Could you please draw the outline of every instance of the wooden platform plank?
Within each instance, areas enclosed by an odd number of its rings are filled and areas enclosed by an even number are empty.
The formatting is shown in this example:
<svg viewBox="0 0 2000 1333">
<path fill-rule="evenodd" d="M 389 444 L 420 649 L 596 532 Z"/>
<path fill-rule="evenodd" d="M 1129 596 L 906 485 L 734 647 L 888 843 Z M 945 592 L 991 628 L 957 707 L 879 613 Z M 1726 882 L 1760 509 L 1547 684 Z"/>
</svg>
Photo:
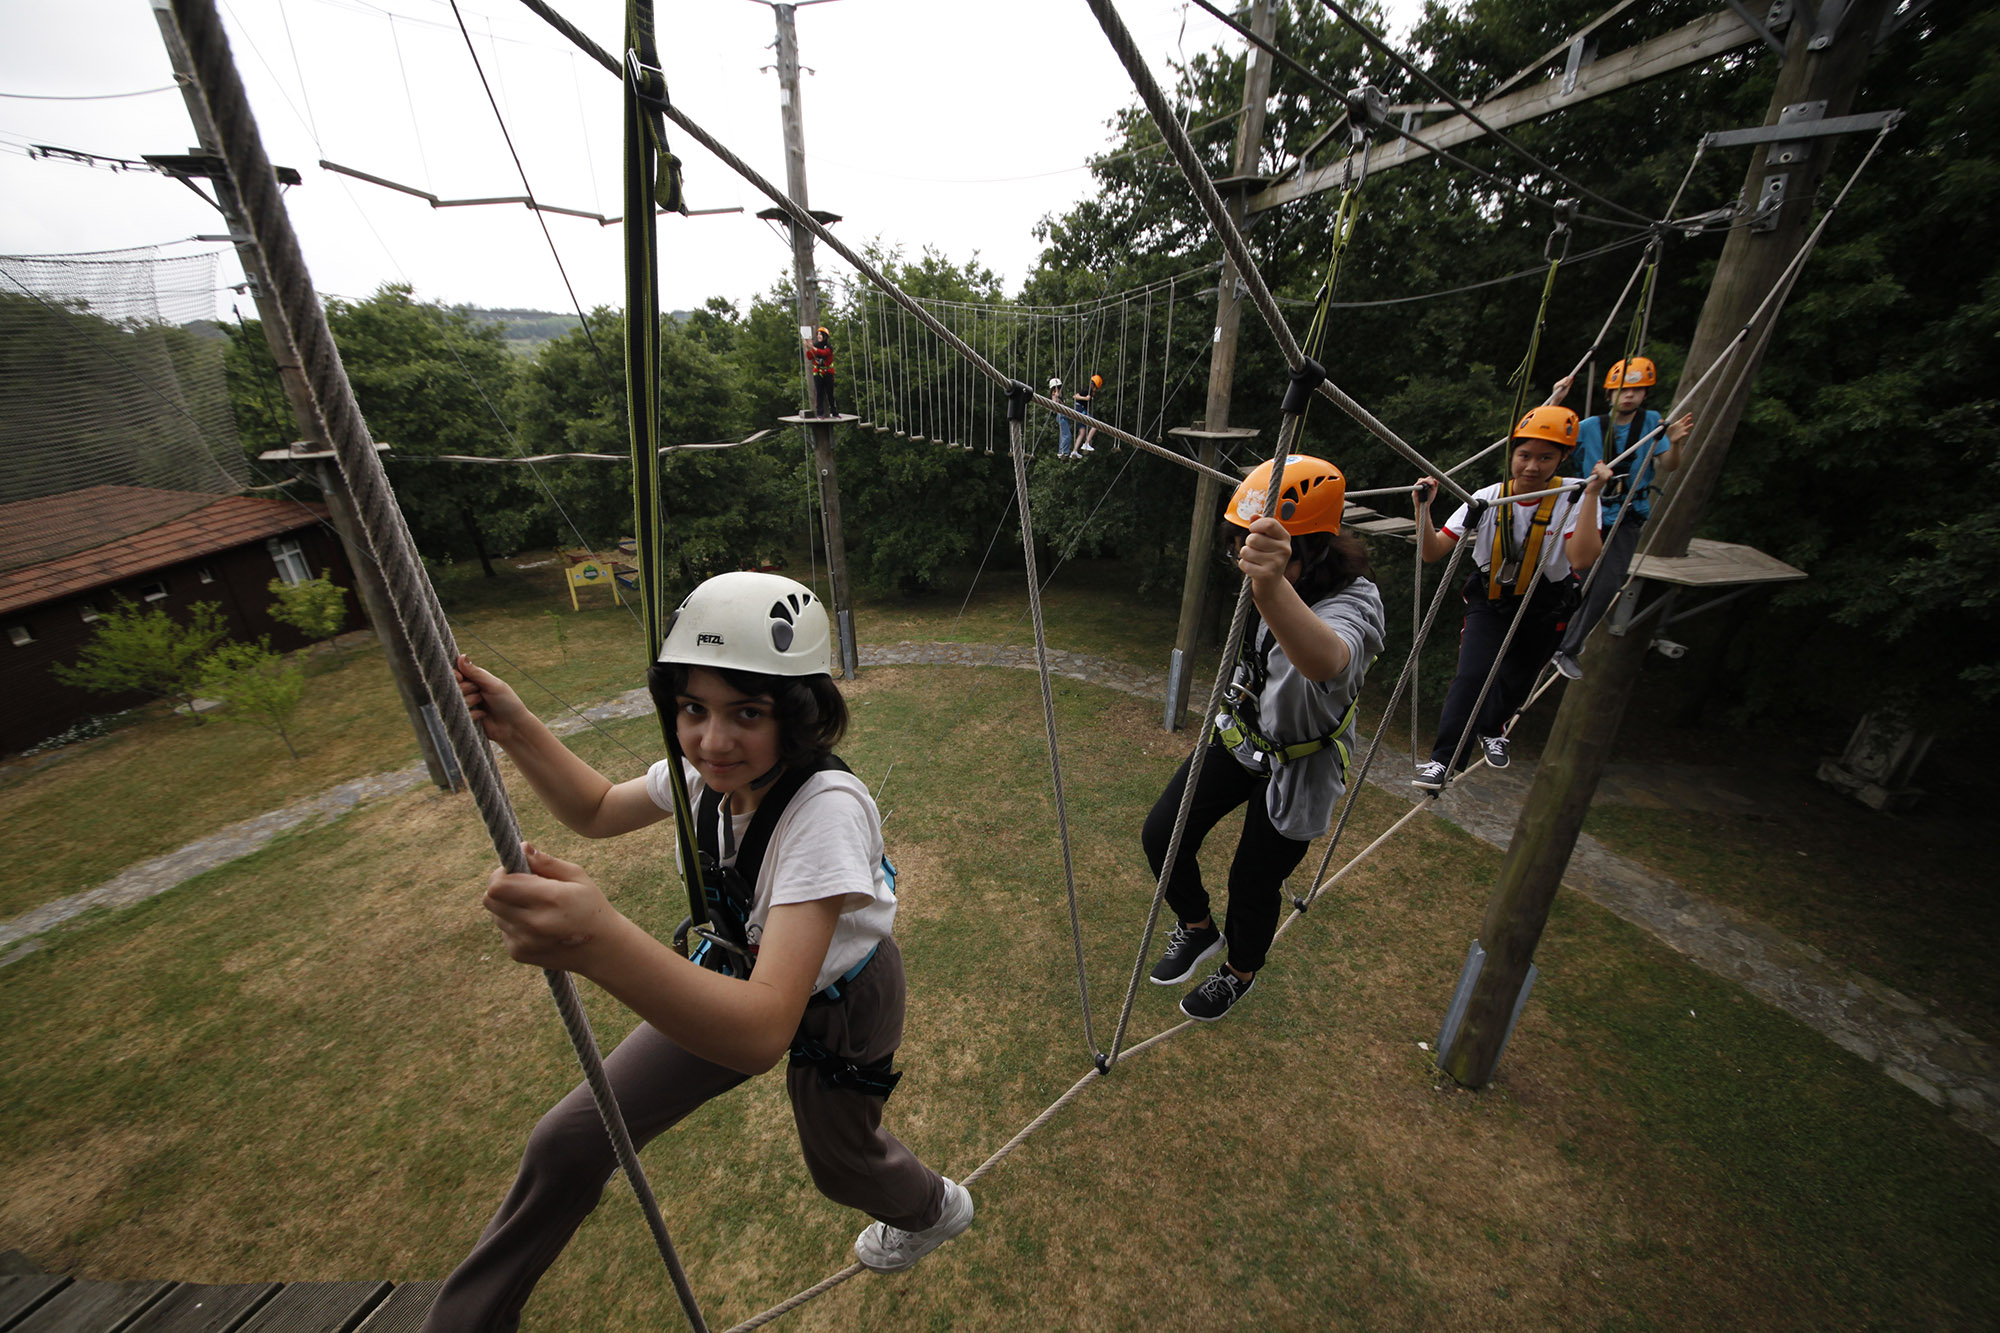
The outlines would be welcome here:
<svg viewBox="0 0 2000 1333">
<path fill-rule="evenodd" d="M 443 1285 L 442 1281 L 422 1281 L 399 1284 L 369 1316 L 357 1333 L 416 1333 Z"/>
<path fill-rule="evenodd" d="M 103 1333 L 119 1327 L 157 1300 L 175 1284 L 163 1281 L 85 1282 L 72 1282 L 9 1329 L 9 1333 Z"/>
<path fill-rule="evenodd" d="M 1752 547 L 1744 545 L 1695 538 L 1690 540 L 1687 555 L 1680 557 L 1641 556 L 1633 564 L 1638 576 L 1657 581 L 1692 587 L 1718 587 L 1806 579 L 1807 573 Z"/>
<path fill-rule="evenodd" d="M 1396 517 L 1392 516 L 1362 521 L 1346 525 L 1358 531 L 1379 536 L 1405 536 L 1415 533 L 1417 526 L 1415 520 L 1405 517 Z"/>
<path fill-rule="evenodd" d="M 1365 505 L 1351 502 L 1345 505 L 1343 512 L 1343 522 L 1352 522 L 1379 517 L 1379 512 Z"/>
<path fill-rule="evenodd" d="M 390 1292 L 389 1282 L 324 1282 L 289 1284 L 241 1326 L 241 1333 L 352 1333 Z"/>
<path fill-rule="evenodd" d="M 44 1270 L 19 1249 L 11 1249 L 0 1253 L 0 1275 L 15 1276 L 44 1276 Z"/>
<path fill-rule="evenodd" d="M 0 1330 L 12 1330 L 17 1323 L 71 1283 L 68 1277 L 35 1273 L 0 1277 Z"/>
<path fill-rule="evenodd" d="M 232 1333 L 281 1289 L 282 1283 L 219 1285 L 185 1283 L 177 1286 L 120 1333 Z"/>
</svg>

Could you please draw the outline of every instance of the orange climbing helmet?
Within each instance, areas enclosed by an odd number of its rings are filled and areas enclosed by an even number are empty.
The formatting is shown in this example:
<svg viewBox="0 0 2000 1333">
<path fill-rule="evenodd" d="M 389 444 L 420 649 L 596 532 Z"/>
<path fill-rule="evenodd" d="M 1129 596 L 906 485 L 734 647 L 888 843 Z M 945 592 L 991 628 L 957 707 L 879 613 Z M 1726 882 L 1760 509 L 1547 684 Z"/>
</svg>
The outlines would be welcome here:
<svg viewBox="0 0 2000 1333">
<path fill-rule="evenodd" d="M 1319 532 L 1338 534 L 1345 503 L 1345 479 L 1337 467 L 1314 456 L 1293 454 L 1286 456 L 1281 488 L 1274 515 L 1291 536 Z M 1264 500 L 1270 484 L 1272 463 L 1266 460 L 1243 481 L 1232 496 L 1224 516 L 1227 522 L 1247 529 L 1255 519 L 1264 514 Z"/>
<path fill-rule="evenodd" d="M 1094 374 L 1090 377 L 1090 381 L 1093 388 L 1101 388 L 1103 384 L 1103 379 L 1101 374 Z"/>
<path fill-rule="evenodd" d="M 1645 357 L 1633 357 L 1614 362 L 1607 372 L 1604 382 L 1605 392 L 1613 392 L 1625 388 L 1652 388 L 1657 382 L 1657 371 L 1654 361 Z"/>
<path fill-rule="evenodd" d="M 1575 412 L 1567 408 L 1551 406 L 1540 406 L 1531 409 L 1523 416 L 1512 432 L 1512 439 L 1537 439 L 1554 443 L 1566 451 L 1574 448 L 1578 441 L 1579 419 Z"/>
</svg>

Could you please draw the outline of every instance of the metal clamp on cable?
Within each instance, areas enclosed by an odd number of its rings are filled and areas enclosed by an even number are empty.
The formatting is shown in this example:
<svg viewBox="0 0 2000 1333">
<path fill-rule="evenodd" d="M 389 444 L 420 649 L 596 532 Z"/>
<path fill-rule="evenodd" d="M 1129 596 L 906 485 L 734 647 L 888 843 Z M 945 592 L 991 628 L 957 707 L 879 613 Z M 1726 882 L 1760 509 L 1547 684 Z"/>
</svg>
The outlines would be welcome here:
<svg viewBox="0 0 2000 1333">
<path fill-rule="evenodd" d="M 1107 1055 L 1101 1052 L 1093 1052 L 1093 1064 L 1101 1076 L 1109 1074 L 1111 1066 Z"/>
<path fill-rule="evenodd" d="M 1491 505 L 1490 501 L 1474 494 L 1466 503 L 1467 516 L 1466 521 L 1466 531 L 1471 532 L 1475 531 L 1484 514 Z"/>
<path fill-rule="evenodd" d="M 1553 209 L 1555 224 L 1545 244 L 1544 259 L 1553 263 L 1559 262 L 1567 257 L 1572 233 L 1572 225 L 1578 214 L 1578 201 L 1574 199 L 1563 199 L 1556 202 Z"/>
<path fill-rule="evenodd" d="M 1302 359 L 1299 367 L 1291 372 L 1289 385 L 1280 410 L 1286 415 L 1298 415 L 1304 413 L 1316 388 L 1328 378 L 1323 366 L 1308 357 Z"/>
<path fill-rule="evenodd" d="M 1008 420 L 1013 421 L 1025 421 L 1027 404 L 1034 398 L 1034 390 L 1026 383 L 1018 380 L 1014 380 L 1009 383 L 1006 393 L 1008 404 Z"/>
<path fill-rule="evenodd" d="M 1380 128 L 1386 123 L 1388 107 L 1386 96 L 1375 86 L 1364 82 L 1353 89 L 1342 99 L 1350 119 L 1372 131 Z"/>
<path fill-rule="evenodd" d="M 1294 896 L 1290 899 L 1291 903 L 1297 912 L 1302 915 L 1306 913 L 1309 909 L 1310 904 L 1308 900 Z"/>
</svg>

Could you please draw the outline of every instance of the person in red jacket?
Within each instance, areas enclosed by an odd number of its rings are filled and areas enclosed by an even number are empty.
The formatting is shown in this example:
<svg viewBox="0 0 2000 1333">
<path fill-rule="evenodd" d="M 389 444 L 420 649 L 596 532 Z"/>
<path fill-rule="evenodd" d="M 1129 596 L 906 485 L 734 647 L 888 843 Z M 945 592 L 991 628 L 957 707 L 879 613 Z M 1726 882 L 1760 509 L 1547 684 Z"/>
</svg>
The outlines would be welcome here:
<svg viewBox="0 0 2000 1333">
<path fill-rule="evenodd" d="M 820 417 L 831 417 L 837 415 L 834 403 L 835 372 L 829 330 L 819 326 L 812 341 L 805 349 L 814 393 L 814 409 L 809 415 Z"/>
</svg>

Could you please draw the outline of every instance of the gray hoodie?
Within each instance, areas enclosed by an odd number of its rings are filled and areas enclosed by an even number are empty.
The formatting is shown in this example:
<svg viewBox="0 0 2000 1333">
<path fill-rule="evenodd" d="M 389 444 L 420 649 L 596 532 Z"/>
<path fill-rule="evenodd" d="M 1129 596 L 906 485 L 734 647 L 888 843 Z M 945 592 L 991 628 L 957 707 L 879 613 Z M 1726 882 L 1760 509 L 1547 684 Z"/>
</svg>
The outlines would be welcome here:
<svg viewBox="0 0 2000 1333">
<path fill-rule="evenodd" d="M 1362 687 L 1368 667 L 1384 644 L 1385 615 L 1379 590 L 1370 580 L 1357 578 L 1345 588 L 1312 605 L 1312 611 L 1341 637 L 1351 653 L 1348 668 L 1326 682 L 1312 683 L 1295 668 L 1260 618 L 1251 625 L 1246 641 L 1246 655 L 1253 655 L 1269 640 L 1268 677 L 1258 702 L 1258 720 L 1265 736 L 1282 746 L 1325 736 L 1338 723 Z M 1267 813 L 1278 833 L 1307 842 L 1327 832 L 1334 807 L 1345 791 L 1338 748 L 1331 745 L 1295 761 L 1273 766 L 1247 740 L 1231 750 L 1237 761 L 1252 772 L 1276 770 L 1266 794 Z M 1251 678 L 1249 662 L 1239 662 L 1235 679 L 1247 686 Z"/>
</svg>

